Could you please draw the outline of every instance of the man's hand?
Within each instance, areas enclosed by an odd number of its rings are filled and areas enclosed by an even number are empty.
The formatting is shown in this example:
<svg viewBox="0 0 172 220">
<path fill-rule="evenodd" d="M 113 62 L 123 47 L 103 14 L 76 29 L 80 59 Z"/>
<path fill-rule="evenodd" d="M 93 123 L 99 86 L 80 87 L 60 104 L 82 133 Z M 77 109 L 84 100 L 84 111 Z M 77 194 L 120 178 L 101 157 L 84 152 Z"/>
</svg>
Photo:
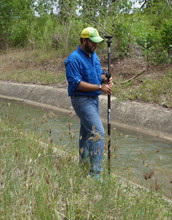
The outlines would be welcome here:
<svg viewBox="0 0 172 220">
<path fill-rule="evenodd" d="M 101 77 L 102 77 L 102 81 L 105 85 L 106 84 L 110 81 L 112 81 L 112 79 L 111 75 L 109 79 L 109 74 L 107 72 L 106 74 L 102 74 Z"/>
<path fill-rule="evenodd" d="M 101 91 L 105 93 L 110 95 L 112 92 L 113 80 L 111 76 L 107 84 L 102 84 Z"/>
<path fill-rule="evenodd" d="M 82 81 L 79 83 L 78 90 L 86 92 L 97 91 L 99 90 L 99 85 L 87 83 L 87 82 Z M 110 95 L 112 93 L 112 89 L 113 83 L 112 77 L 108 80 L 110 81 L 106 84 L 102 84 L 101 87 L 101 91 L 105 93 Z"/>
</svg>

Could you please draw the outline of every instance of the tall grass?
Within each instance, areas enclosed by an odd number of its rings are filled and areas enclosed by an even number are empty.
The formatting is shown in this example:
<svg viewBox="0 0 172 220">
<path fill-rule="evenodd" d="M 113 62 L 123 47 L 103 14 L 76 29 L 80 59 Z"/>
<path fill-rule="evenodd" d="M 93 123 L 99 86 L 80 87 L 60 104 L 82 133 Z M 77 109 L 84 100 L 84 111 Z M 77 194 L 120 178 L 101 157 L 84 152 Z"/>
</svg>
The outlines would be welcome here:
<svg viewBox="0 0 172 220">
<path fill-rule="evenodd" d="M 47 220 L 60 219 L 113 219 L 120 220 L 125 219 L 140 220 L 138 219 L 160 220 L 171 219 L 172 209 L 172 204 L 152 192 L 135 187 L 128 182 L 121 181 L 121 178 L 113 175 L 109 176 L 104 170 L 103 177 L 104 181 L 102 182 L 88 177 L 83 169 L 78 165 L 77 156 L 60 152 L 61 147 L 51 143 L 47 144 L 43 144 L 41 139 L 32 132 L 24 129 L 20 123 L 10 121 L 6 118 L 1 119 L 0 134 L 0 219 L 10 220 L 13 219 L 43 219 Z"/>
</svg>

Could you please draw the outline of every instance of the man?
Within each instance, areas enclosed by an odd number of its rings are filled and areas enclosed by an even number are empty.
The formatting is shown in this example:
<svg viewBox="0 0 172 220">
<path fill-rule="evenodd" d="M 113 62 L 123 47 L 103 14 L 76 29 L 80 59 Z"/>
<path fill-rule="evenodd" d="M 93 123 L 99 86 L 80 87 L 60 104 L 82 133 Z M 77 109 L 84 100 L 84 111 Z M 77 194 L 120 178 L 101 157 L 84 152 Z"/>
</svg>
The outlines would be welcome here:
<svg viewBox="0 0 172 220">
<path fill-rule="evenodd" d="M 98 96 L 103 92 L 107 94 L 111 94 L 112 90 L 112 78 L 108 81 L 104 72 L 101 67 L 99 59 L 96 53 L 94 52 L 98 43 L 102 42 L 103 40 L 99 35 L 98 31 L 92 27 L 87 27 L 81 32 L 80 39 L 80 46 L 72 53 L 68 57 L 65 62 L 66 72 L 66 76 L 68 83 L 68 94 L 71 98 L 72 105 L 76 113 L 80 119 L 79 153 L 80 157 L 80 162 L 89 161 L 90 167 L 89 173 L 91 177 L 100 178 L 100 174 L 103 169 L 102 158 L 103 160 L 104 142 L 104 138 L 105 134 L 104 130 L 100 116 L 99 105 L 99 100 Z"/>
</svg>

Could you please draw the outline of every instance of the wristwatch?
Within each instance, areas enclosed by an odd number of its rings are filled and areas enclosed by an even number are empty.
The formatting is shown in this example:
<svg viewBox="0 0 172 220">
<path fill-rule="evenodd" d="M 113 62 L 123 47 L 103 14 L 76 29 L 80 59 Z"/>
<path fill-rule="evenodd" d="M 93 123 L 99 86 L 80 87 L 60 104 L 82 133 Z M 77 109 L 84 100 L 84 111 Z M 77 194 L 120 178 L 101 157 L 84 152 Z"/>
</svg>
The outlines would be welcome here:
<svg viewBox="0 0 172 220">
<path fill-rule="evenodd" d="M 99 85 L 99 89 L 97 90 L 101 91 L 102 85 Z"/>
</svg>

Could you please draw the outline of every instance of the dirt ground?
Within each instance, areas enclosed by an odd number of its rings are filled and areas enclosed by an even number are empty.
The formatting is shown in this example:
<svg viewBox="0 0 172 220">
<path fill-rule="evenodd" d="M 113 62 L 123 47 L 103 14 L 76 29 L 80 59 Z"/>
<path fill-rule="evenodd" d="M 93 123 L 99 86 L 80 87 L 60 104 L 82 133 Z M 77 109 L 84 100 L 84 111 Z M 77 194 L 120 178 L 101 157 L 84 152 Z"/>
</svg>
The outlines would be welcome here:
<svg viewBox="0 0 172 220">
<path fill-rule="evenodd" d="M 150 65 L 145 62 L 143 58 L 131 58 L 129 57 L 122 60 L 112 60 L 111 63 L 111 73 L 113 77 L 119 77 L 119 76 L 125 79 L 128 79 L 139 74 L 140 73 L 144 71 L 144 75 L 148 77 L 154 78 L 158 78 L 159 77 L 165 73 L 170 71 L 171 69 L 172 71 L 172 64 L 156 65 Z M 107 64 L 105 61 L 102 65 L 105 70 L 107 71 Z"/>
</svg>

